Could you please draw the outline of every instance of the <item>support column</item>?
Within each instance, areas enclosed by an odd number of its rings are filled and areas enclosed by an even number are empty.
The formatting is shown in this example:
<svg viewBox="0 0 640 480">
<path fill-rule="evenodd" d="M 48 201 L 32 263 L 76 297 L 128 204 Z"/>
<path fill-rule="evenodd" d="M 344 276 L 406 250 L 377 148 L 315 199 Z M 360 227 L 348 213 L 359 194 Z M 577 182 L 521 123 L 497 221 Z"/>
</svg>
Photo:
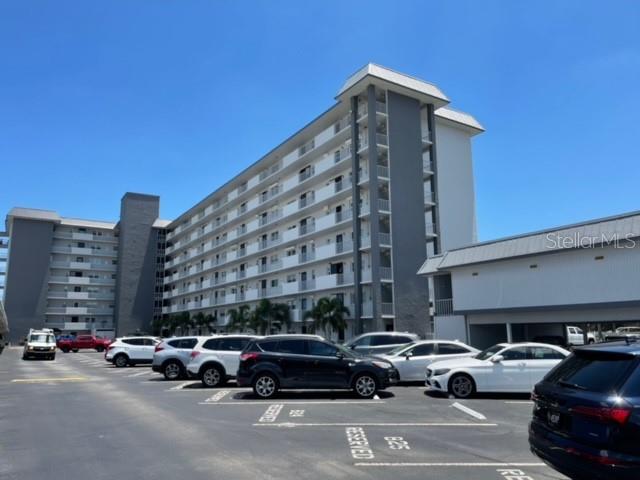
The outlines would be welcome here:
<svg viewBox="0 0 640 480">
<path fill-rule="evenodd" d="M 434 230 L 437 235 L 434 240 L 434 255 L 441 253 L 441 243 L 439 217 L 438 211 L 439 205 L 438 200 L 437 177 L 438 179 L 437 160 L 436 135 L 436 124 L 433 104 L 427 104 L 427 113 L 429 133 L 429 139 L 431 143 L 430 150 L 430 156 L 433 174 L 430 180 L 435 203 L 434 207 L 431 210 L 432 218 L 432 222 L 434 225 Z"/>
<path fill-rule="evenodd" d="M 360 190 L 358 184 L 360 180 L 359 169 L 359 158 L 358 154 L 359 144 L 359 129 L 357 121 L 358 115 L 358 97 L 351 97 L 351 148 L 352 180 L 352 217 L 353 239 L 354 291 L 354 312 L 352 312 L 355 324 L 355 334 L 363 334 L 362 309 L 361 261 L 360 246 L 361 248 L 361 232 L 359 216 L 360 212 L 359 198 L 360 194 Z"/>
</svg>

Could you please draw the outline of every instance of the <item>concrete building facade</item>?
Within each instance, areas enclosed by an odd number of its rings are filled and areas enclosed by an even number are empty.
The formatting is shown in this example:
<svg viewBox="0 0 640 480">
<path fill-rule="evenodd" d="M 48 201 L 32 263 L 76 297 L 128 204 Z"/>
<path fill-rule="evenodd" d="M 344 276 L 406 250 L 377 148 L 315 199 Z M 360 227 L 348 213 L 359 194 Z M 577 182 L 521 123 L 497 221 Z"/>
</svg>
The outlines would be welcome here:
<svg viewBox="0 0 640 480">
<path fill-rule="evenodd" d="M 225 330 L 230 309 L 268 299 L 290 305 L 294 331 L 303 331 L 303 315 L 323 296 L 340 298 L 351 312 L 346 337 L 370 330 L 406 330 L 430 336 L 428 281 L 414 273 L 425 257 L 476 241 L 471 138 L 484 130 L 472 116 L 448 108 L 449 99 L 435 85 L 370 63 L 349 78 L 338 93 L 335 104 L 280 145 L 171 222 L 159 220 L 159 197 L 128 193 L 123 197 L 119 223 L 95 222 L 67 219 L 50 212 L 14 208 L 6 219 L 10 239 L 6 310 L 16 339 L 30 326 L 41 321 L 60 330 L 110 328 L 119 334 L 148 330 L 152 319 L 181 312 L 213 314 L 218 329 Z"/>
</svg>

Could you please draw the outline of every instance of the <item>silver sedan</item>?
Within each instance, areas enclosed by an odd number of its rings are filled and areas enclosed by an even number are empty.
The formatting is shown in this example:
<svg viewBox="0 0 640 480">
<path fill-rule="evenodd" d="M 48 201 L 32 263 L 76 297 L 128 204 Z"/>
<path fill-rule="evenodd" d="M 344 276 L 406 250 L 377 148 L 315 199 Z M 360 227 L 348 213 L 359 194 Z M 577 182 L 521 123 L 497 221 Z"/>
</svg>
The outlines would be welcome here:
<svg viewBox="0 0 640 480">
<path fill-rule="evenodd" d="M 441 340 L 425 340 L 399 347 L 386 354 L 381 356 L 392 363 L 399 370 L 400 381 L 424 381 L 426 368 L 429 364 L 438 361 L 474 356 L 480 351 L 459 341 Z"/>
</svg>

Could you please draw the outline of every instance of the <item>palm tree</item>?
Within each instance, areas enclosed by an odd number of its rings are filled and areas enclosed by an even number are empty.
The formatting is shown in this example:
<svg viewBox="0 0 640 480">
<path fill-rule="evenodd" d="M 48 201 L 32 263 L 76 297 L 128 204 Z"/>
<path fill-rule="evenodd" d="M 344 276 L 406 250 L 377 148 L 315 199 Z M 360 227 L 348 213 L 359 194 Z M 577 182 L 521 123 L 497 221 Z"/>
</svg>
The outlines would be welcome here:
<svg viewBox="0 0 640 480">
<path fill-rule="evenodd" d="M 207 330 L 206 334 L 211 334 L 211 325 L 216 322 L 216 318 L 215 316 L 211 314 L 207 314 L 206 316 L 205 314 L 204 326 L 205 326 Z"/>
<path fill-rule="evenodd" d="M 312 319 L 312 328 L 314 331 L 323 330 L 325 338 L 329 338 L 331 332 L 345 329 L 347 325 L 345 317 L 350 315 L 349 309 L 345 307 L 340 299 L 334 298 L 322 297 L 311 310 L 304 313 L 304 319 Z"/>
<path fill-rule="evenodd" d="M 256 306 L 251 313 L 250 327 L 257 333 L 264 336 L 268 331 L 269 335 L 275 331 L 280 332 L 284 327 L 289 328 L 291 324 L 291 318 L 289 306 L 281 303 L 273 303 L 266 299 L 262 299 Z"/>
<path fill-rule="evenodd" d="M 190 330 L 193 326 L 194 323 L 189 313 L 185 311 L 177 315 L 179 324 L 178 325 L 181 329 L 182 335 L 188 335 Z"/>
<path fill-rule="evenodd" d="M 168 331 L 170 335 L 175 335 L 176 330 L 181 324 L 181 316 L 176 314 L 170 315 L 164 319 L 163 325 Z"/>
<path fill-rule="evenodd" d="M 202 335 L 202 328 L 208 325 L 209 323 L 209 318 L 207 318 L 212 316 L 210 315 L 206 315 L 202 312 L 197 312 L 192 318 L 192 320 L 198 331 L 198 335 Z"/>
<path fill-rule="evenodd" d="M 251 320 L 251 316 L 250 309 L 248 305 L 242 305 L 235 309 L 231 309 L 227 312 L 230 318 L 230 320 L 227 326 L 227 331 L 237 331 L 242 332 L 248 327 L 250 327 Z"/>
</svg>

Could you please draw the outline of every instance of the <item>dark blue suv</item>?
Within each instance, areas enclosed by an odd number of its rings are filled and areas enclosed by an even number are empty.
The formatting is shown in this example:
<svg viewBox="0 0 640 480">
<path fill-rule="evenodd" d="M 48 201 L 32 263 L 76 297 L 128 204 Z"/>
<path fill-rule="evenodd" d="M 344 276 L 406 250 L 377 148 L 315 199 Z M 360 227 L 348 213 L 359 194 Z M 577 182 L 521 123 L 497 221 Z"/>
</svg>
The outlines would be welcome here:
<svg viewBox="0 0 640 480">
<path fill-rule="evenodd" d="M 625 342 L 606 343 L 575 349 L 574 353 L 548 373 L 542 381 L 535 386 L 532 396 L 534 403 L 533 417 L 529 429 L 529 441 L 532 452 L 558 471 L 573 479 L 606 480 L 640 479 L 640 343 L 629 340 Z"/>
</svg>

